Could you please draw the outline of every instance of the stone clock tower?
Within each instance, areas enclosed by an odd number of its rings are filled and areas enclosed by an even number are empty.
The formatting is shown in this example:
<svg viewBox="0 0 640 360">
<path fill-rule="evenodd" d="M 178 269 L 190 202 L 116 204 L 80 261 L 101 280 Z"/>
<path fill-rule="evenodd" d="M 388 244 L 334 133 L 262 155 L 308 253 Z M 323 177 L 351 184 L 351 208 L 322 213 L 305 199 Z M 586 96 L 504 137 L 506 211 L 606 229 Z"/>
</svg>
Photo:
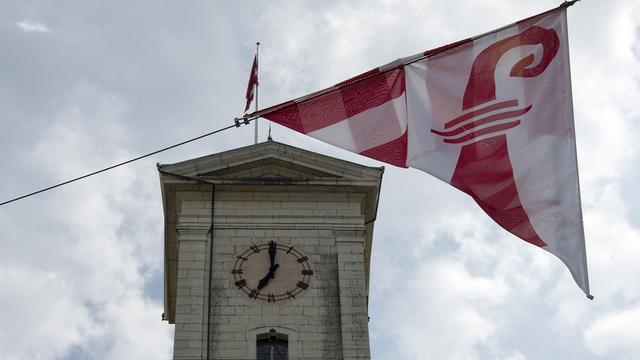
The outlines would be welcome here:
<svg viewBox="0 0 640 360">
<path fill-rule="evenodd" d="M 369 264 L 373 230 L 383 169 L 363 166 L 310 152 L 272 141 L 169 165 L 159 165 L 165 220 L 165 240 L 164 319 L 175 325 L 174 359 L 369 359 L 368 314 Z"/>
</svg>

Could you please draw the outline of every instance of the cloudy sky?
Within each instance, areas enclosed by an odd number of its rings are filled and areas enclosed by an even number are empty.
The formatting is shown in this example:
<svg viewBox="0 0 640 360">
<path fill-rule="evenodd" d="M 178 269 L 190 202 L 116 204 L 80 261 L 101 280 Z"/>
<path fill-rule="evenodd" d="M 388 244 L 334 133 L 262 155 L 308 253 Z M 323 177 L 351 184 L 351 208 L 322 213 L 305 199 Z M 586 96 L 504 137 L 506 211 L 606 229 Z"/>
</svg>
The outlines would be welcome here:
<svg viewBox="0 0 640 360">
<path fill-rule="evenodd" d="M 224 2 L 220 1 L 0 1 L 0 202 L 228 125 L 240 114 L 256 40 L 262 41 L 260 104 L 275 104 L 327 86 L 386 62 L 495 28 L 559 5 L 559 0 L 518 1 L 498 0 L 448 2 L 429 0 Z M 381 359 L 640 359 L 640 195 L 637 190 L 640 124 L 640 0 L 583 1 L 568 9 L 575 115 L 586 238 L 593 301 L 588 301 L 557 258 L 516 238 L 494 225 L 469 197 L 422 172 L 387 166 L 374 238 L 370 302 L 372 358 Z M 253 126 L 232 130 L 59 189 L 0 207 L 0 352 L 2 359 L 170 359 L 173 327 L 162 321 L 162 209 L 156 163 L 172 163 L 253 143 Z M 329 146 L 275 125 L 271 133 L 276 141 L 371 166 L 384 164 Z M 261 141 L 266 138 L 266 121 L 261 121 Z"/>
</svg>

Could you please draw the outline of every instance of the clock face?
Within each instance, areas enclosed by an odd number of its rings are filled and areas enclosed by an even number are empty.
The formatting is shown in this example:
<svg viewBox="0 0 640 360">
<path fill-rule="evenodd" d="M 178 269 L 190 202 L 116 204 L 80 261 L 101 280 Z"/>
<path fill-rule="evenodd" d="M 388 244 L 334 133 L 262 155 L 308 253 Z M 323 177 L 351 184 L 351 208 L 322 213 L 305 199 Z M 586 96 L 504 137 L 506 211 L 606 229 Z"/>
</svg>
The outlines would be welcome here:
<svg viewBox="0 0 640 360">
<path fill-rule="evenodd" d="M 242 291 L 251 299 L 272 303 L 293 299 L 309 288 L 313 273 L 311 266 L 310 259 L 297 249 L 292 246 L 269 241 L 265 243 L 252 245 L 236 257 L 234 265 L 231 271 L 233 286 Z"/>
</svg>

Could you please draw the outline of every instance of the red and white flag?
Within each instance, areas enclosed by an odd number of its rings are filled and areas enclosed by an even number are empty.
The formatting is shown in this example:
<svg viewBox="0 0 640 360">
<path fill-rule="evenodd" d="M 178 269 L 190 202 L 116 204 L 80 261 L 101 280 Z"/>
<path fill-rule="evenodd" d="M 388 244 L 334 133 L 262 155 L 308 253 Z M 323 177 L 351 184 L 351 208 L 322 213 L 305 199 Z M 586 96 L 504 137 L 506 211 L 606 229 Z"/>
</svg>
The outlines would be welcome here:
<svg viewBox="0 0 640 360">
<path fill-rule="evenodd" d="M 244 112 L 247 112 L 254 98 L 255 87 L 258 83 L 258 68 L 257 55 L 255 55 L 251 70 L 250 76 L 248 82 L 246 94 L 246 104 Z"/>
<path fill-rule="evenodd" d="M 470 195 L 491 218 L 514 235 L 554 254 L 566 264 L 580 288 L 590 297 L 578 179 L 569 66 L 566 13 L 566 4 L 557 8 L 486 34 L 395 61 L 319 92 L 260 111 L 255 114 L 320 140 L 396 166 L 417 168 L 433 175 Z"/>
</svg>

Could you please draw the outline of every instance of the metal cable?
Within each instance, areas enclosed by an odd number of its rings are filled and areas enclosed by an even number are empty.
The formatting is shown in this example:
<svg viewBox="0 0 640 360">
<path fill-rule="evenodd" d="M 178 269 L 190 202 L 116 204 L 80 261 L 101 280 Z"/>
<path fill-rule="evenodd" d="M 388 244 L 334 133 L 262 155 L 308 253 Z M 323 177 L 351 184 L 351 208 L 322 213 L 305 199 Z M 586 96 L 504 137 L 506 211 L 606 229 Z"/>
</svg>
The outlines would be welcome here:
<svg viewBox="0 0 640 360">
<path fill-rule="evenodd" d="M 234 127 L 239 127 L 242 123 L 247 124 L 254 119 L 235 119 L 235 124 L 192 138 L 170 146 L 142 155 L 132 159 L 115 164 L 110 166 L 84 175 L 38 190 L 0 203 L 1 206 L 51 190 L 61 186 L 69 184 L 101 173 L 148 157 L 177 147 L 212 135 Z M 238 120 L 244 120 L 242 122 Z"/>
</svg>

